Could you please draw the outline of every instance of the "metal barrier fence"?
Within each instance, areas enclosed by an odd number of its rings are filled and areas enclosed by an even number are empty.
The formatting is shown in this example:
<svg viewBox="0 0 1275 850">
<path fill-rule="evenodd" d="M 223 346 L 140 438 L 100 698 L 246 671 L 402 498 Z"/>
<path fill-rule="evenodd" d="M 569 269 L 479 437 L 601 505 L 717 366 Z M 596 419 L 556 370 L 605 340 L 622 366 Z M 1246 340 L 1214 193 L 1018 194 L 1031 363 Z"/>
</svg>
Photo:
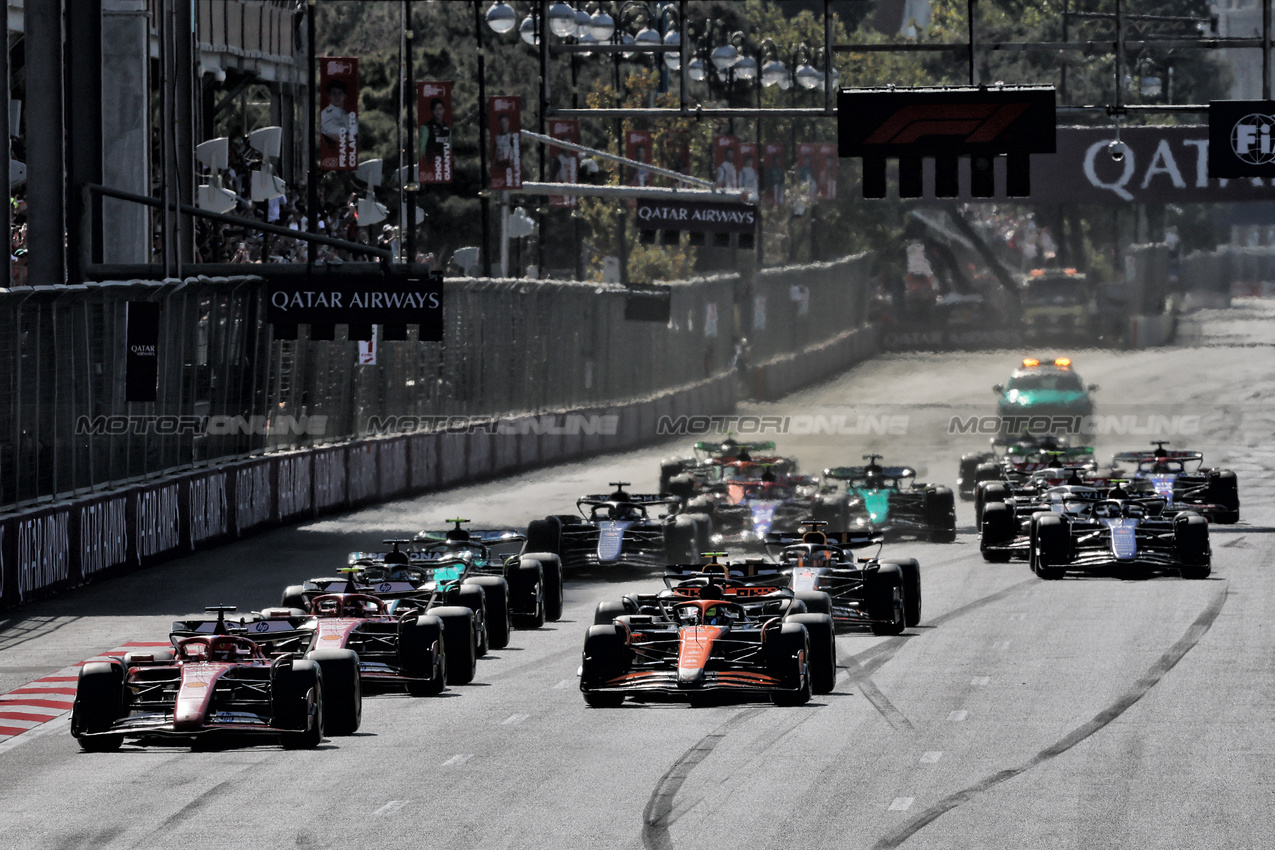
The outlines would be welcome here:
<svg viewBox="0 0 1275 850">
<path fill-rule="evenodd" d="M 624 320 L 624 289 L 585 283 L 458 279 L 445 281 L 446 324 L 442 343 L 380 341 L 375 365 L 359 365 L 358 344 L 345 339 L 342 325 L 334 341 L 307 340 L 273 340 L 265 318 L 265 285 L 258 277 L 200 278 L 159 283 L 142 281 L 2 291 L 0 300 L 0 511 L 103 490 L 159 475 L 265 452 L 340 442 L 371 434 L 437 428 L 437 423 L 386 425 L 385 417 L 465 417 L 485 419 L 553 413 L 650 396 L 730 372 L 735 351 L 737 313 L 755 361 L 804 349 L 858 325 L 865 315 L 866 264 L 861 257 L 835 263 L 767 271 L 749 284 L 733 274 L 673 283 L 669 325 Z M 125 312 L 128 301 L 159 301 L 161 320 L 157 403 L 125 403 Z"/>
<path fill-rule="evenodd" d="M 1212 252 L 1196 252 L 1182 258 L 1180 276 L 1182 287 L 1186 292 L 1215 293 L 1222 295 L 1251 295 L 1269 291 L 1275 279 L 1275 247 L 1244 247 L 1224 245 Z"/>
</svg>

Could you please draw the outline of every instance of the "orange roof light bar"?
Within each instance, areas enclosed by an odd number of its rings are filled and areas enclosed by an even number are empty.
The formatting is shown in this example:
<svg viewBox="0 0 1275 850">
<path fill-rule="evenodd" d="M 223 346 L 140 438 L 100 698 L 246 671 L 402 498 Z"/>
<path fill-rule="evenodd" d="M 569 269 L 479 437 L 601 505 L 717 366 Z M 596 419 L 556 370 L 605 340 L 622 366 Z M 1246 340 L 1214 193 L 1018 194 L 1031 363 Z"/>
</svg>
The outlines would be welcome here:
<svg viewBox="0 0 1275 850">
<path fill-rule="evenodd" d="M 1066 369 L 1070 368 L 1071 364 L 1070 358 L 1063 357 L 1054 359 L 1054 365 L 1059 368 Z"/>
<path fill-rule="evenodd" d="M 1040 365 L 1040 361 L 1035 358 L 1024 358 L 1022 362 L 1023 367 L 1028 368 L 1036 367 Z"/>
</svg>

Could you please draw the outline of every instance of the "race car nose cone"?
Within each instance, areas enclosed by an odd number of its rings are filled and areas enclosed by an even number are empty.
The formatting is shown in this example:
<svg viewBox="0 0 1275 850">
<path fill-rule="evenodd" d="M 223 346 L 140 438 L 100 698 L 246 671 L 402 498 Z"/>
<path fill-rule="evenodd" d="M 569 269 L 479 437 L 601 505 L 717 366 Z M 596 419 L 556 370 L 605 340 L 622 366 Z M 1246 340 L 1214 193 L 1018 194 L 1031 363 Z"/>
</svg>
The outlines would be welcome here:
<svg viewBox="0 0 1275 850">
<path fill-rule="evenodd" d="M 703 668 L 693 668 L 679 667 L 677 671 L 677 679 L 678 687 L 687 689 L 702 688 L 705 682 L 705 672 Z"/>
</svg>

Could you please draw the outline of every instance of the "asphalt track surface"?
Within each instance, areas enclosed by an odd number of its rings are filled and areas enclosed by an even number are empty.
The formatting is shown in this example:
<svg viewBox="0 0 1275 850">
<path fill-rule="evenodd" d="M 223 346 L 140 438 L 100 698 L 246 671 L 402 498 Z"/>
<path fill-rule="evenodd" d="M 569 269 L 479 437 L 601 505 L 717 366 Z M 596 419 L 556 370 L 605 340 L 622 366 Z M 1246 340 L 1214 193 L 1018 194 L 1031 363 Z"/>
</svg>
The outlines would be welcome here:
<svg viewBox="0 0 1275 850">
<path fill-rule="evenodd" d="M 1100 412 L 1200 415 L 1197 433 L 1173 439 L 1240 475 L 1242 523 L 1211 529 L 1215 571 L 1209 580 L 1035 579 L 1023 563 L 985 564 L 978 555 L 970 502 L 957 503 L 961 533 L 956 544 L 896 543 L 885 553 L 917 557 L 923 566 L 923 624 L 894 639 L 847 632 L 837 640 L 841 670 L 836 691 L 798 709 L 746 703 L 697 708 L 668 703 L 587 710 L 576 686 L 581 643 L 596 602 L 654 584 L 650 574 L 597 571 L 569 577 L 565 618 L 481 660 L 476 682 L 433 698 L 369 697 L 360 733 L 302 753 L 269 746 L 206 752 L 163 746 L 83 755 L 61 718 L 0 744 L 0 848 L 400 847 L 633 848 L 751 847 L 930 848 L 1268 848 L 1275 831 L 1275 581 L 1270 564 L 1275 528 L 1275 302 L 1250 300 L 1191 318 L 1179 347 L 1143 352 L 1070 351 L 1082 376 L 1099 385 Z M 439 493 L 268 533 L 28 607 L 0 622 L 0 693 L 132 640 L 163 640 L 172 617 L 223 601 L 249 610 L 276 603 L 282 586 L 341 564 L 345 552 L 461 514 L 481 525 L 521 524 L 621 478 L 638 491 L 654 486 L 659 458 L 692 442 L 688 436 L 653 447 Z M 950 417 L 990 410 L 990 388 L 1024 352 L 888 355 L 776 403 L 747 406 L 745 412 L 774 415 L 886 413 L 908 417 L 905 435 L 775 437 L 811 471 L 883 448 L 889 461 L 920 465 L 927 479 L 954 484 L 958 457 L 979 439 L 946 434 Z M 1149 436 L 1098 437 L 1103 452 L 1144 446 Z"/>
</svg>

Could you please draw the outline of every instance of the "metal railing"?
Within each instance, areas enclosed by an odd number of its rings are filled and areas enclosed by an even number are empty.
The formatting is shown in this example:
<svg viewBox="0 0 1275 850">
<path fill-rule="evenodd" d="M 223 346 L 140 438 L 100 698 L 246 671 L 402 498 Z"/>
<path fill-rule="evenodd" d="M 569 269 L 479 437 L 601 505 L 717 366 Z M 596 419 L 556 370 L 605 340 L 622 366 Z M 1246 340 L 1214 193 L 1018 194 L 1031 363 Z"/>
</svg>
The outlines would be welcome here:
<svg viewBox="0 0 1275 850">
<path fill-rule="evenodd" d="M 265 318 L 267 285 L 254 276 L 109 283 L 0 291 L 0 511 L 108 488 L 156 475 L 262 452 L 337 442 L 384 432 L 383 417 L 466 417 L 486 419 L 596 407 L 651 396 L 730 372 L 738 333 L 749 337 L 754 361 L 810 346 L 863 322 L 867 290 L 864 257 L 838 263 L 765 271 L 749 284 L 734 274 L 672 283 L 670 323 L 626 321 L 624 287 L 553 281 L 448 279 L 444 284 L 445 326 L 442 343 L 420 343 L 411 328 L 408 341 L 378 341 L 376 365 L 360 365 L 358 347 L 338 324 L 333 341 L 310 340 L 303 325 L 298 340 L 274 340 Z M 159 372 L 156 403 L 125 402 L 126 308 L 131 300 L 160 303 Z"/>
</svg>

